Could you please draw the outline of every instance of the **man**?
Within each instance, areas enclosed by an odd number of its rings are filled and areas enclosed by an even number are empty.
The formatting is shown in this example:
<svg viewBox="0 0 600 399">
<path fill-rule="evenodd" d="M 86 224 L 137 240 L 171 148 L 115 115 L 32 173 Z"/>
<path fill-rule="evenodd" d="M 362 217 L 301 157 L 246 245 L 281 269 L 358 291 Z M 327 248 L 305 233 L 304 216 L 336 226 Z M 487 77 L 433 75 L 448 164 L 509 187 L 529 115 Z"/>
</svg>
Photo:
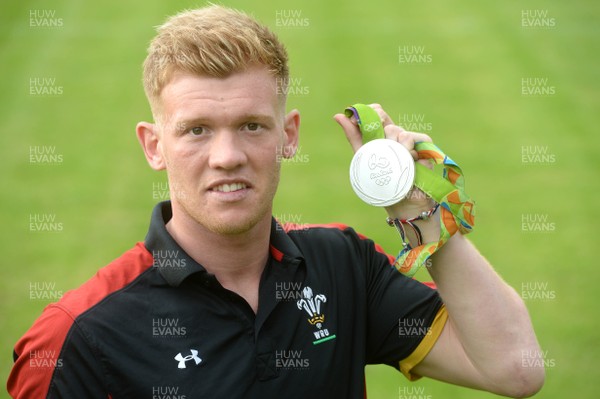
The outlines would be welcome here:
<svg viewBox="0 0 600 399">
<path fill-rule="evenodd" d="M 456 233 L 434 256 L 429 270 L 438 290 L 404 277 L 389 265 L 394 259 L 384 254 L 376 244 L 343 225 L 316 226 L 300 229 L 280 225 L 272 217 L 272 202 L 278 185 L 281 157 L 292 157 L 298 142 L 300 118 L 298 111 L 285 112 L 288 71 L 286 50 L 269 30 L 242 13 L 214 6 L 173 16 L 159 30 L 144 65 L 144 86 L 156 123 L 139 122 L 136 133 L 151 168 L 167 171 L 172 200 L 156 205 L 146 239 L 97 273 L 91 280 L 48 307 L 14 348 L 15 365 L 8 382 L 8 390 L 14 398 L 142 398 L 149 397 L 210 398 L 356 398 L 364 396 L 364 365 L 383 362 L 397 368 L 411 380 L 424 376 L 517 398 L 532 395 L 542 387 L 544 369 L 521 367 L 521 352 L 539 349 L 524 303 L 465 238 Z M 386 136 L 413 151 L 415 141 L 430 141 L 426 135 L 408 132 L 395 125 L 380 105 L 373 105 L 384 123 Z M 417 196 L 386 209 L 391 217 L 411 217 L 431 208 L 428 198 Z M 354 120 L 335 115 L 355 151 L 361 146 L 360 134 Z M 434 218 L 419 223 L 425 241 L 438 240 L 440 223 Z M 419 326 L 416 330 L 401 329 L 397 326 Z"/>
</svg>

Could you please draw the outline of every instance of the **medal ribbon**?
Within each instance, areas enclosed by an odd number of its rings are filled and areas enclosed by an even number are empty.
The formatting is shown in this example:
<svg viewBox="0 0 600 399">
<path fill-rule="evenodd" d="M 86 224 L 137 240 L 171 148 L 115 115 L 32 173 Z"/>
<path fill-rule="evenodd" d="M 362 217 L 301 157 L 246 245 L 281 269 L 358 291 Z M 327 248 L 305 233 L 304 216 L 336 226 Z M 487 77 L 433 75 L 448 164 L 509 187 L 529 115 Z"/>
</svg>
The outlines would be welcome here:
<svg viewBox="0 0 600 399">
<path fill-rule="evenodd" d="M 475 210 L 475 203 L 464 191 L 465 181 L 461 168 L 439 148 L 435 144 L 427 142 L 419 142 L 414 144 L 419 159 L 430 159 L 434 164 L 443 166 L 443 172 L 441 176 L 420 163 L 415 162 L 415 178 L 413 184 L 440 205 L 440 237 L 438 241 L 423 244 L 416 247 L 403 249 L 398 255 L 393 266 L 400 272 L 409 277 L 413 276 L 421 266 L 425 264 L 431 255 L 445 244 L 451 236 L 458 231 L 463 234 L 468 234 L 474 228 Z M 344 110 L 347 117 L 355 116 L 363 139 L 363 144 L 374 139 L 385 138 L 383 127 L 379 116 L 375 110 L 368 105 L 356 104 Z"/>
</svg>

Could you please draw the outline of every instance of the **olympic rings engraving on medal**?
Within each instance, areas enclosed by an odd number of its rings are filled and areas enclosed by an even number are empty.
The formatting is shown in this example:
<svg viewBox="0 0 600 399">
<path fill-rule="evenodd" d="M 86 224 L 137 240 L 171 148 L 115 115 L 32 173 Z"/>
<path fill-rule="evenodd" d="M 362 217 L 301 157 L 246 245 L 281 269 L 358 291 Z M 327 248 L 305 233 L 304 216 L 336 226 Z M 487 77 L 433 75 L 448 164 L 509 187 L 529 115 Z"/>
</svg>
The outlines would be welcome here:
<svg viewBox="0 0 600 399">
<path fill-rule="evenodd" d="M 378 179 L 375 180 L 375 183 L 380 186 L 386 185 L 390 183 L 391 179 L 391 177 L 387 176 L 386 177 Z"/>
</svg>

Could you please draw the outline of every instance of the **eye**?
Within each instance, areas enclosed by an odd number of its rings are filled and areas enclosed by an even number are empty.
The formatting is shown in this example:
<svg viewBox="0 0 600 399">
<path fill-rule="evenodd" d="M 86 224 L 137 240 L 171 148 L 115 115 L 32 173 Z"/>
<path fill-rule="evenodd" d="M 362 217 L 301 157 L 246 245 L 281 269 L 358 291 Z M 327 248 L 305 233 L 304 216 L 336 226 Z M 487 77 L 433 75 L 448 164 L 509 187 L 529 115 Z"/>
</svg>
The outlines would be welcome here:
<svg viewBox="0 0 600 399">
<path fill-rule="evenodd" d="M 258 131 L 260 128 L 261 127 L 260 124 L 256 123 L 248 123 L 246 126 L 247 130 L 254 132 Z"/>
<path fill-rule="evenodd" d="M 204 132 L 204 128 L 202 127 L 194 127 L 189 130 L 189 131 L 192 135 L 197 136 L 202 135 Z"/>
</svg>

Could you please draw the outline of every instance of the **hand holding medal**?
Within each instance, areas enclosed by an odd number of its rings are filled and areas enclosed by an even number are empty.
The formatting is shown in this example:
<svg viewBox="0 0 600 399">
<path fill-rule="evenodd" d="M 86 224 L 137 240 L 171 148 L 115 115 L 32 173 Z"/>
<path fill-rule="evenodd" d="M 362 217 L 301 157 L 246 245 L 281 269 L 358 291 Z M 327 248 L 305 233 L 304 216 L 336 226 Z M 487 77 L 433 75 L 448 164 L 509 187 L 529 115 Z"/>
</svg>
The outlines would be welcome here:
<svg viewBox="0 0 600 399">
<path fill-rule="evenodd" d="M 407 205 L 406 209 L 423 208 L 423 204 L 429 203 L 427 198 L 413 198 L 404 200 L 414 185 L 437 203 L 428 210 L 405 218 L 388 218 L 388 224 L 396 227 L 401 236 L 404 246 L 397 257 L 394 265 L 399 271 L 408 276 L 414 275 L 420 266 L 454 234 L 459 231 L 463 234 L 469 233 L 474 225 L 474 203 L 464 192 L 464 179 L 460 167 L 433 144 L 426 134 L 407 132 L 395 125 L 379 105 L 356 104 L 345 109 L 345 118 L 337 115 L 336 119 L 344 129 L 350 143 L 356 152 L 350 165 L 350 182 L 357 196 L 370 205 L 384 207 Z M 425 243 L 421 242 L 421 232 L 414 222 L 427 219 L 440 207 L 440 241 Z M 409 227 L 414 231 L 417 238 L 417 245 L 413 248 L 408 241 L 404 227 Z M 425 165 L 432 162 L 443 167 L 443 175 L 437 174 Z"/>
</svg>

